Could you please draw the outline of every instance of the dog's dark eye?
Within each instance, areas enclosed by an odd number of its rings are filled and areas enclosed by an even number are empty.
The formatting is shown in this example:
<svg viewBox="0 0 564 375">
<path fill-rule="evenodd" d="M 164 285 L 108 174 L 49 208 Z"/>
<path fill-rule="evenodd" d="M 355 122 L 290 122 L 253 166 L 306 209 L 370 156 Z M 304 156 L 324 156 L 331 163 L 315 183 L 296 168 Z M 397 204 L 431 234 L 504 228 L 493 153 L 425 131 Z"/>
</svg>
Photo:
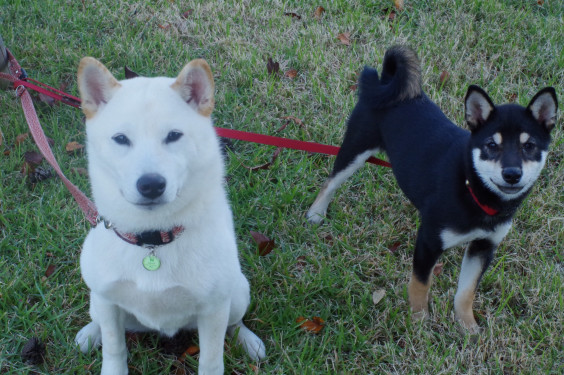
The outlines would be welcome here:
<svg viewBox="0 0 564 375">
<path fill-rule="evenodd" d="M 527 142 L 522 145 L 523 150 L 529 152 L 535 149 L 535 144 L 532 142 Z"/>
<path fill-rule="evenodd" d="M 487 143 L 486 146 L 490 151 L 497 151 L 498 149 L 498 144 L 493 141 L 491 141 Z"/>
<path fill-rule="evenodd" d="M 170 132 L 169 132 L 165 140 L 165 143 L 171 143 L 176 141 L 182 137 L 183 133 L 176 131 L 172 131 Z"/>
<path fill-rule="evenodd" d="M 123 134 L 117 134 L 112 137 L 112 138 L 117 144 L 121 145 L 125 145 L 129 146 L 131 143 L 129 139 Z"/>
</svg>

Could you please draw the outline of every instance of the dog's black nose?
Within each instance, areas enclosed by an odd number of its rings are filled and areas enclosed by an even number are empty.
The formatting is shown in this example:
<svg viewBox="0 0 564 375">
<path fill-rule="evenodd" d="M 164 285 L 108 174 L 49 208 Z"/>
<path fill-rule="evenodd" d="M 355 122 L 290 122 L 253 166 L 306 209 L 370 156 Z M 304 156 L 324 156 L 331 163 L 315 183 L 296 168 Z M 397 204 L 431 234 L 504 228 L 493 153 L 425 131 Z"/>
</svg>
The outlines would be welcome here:
<svg viewBox="0 0 564 375">
<path fill-rule="evenodd" d="M 505 181 L 510 184 L 515 184 L 519 182 L 522 175 L 522 171 L 521 168 L 517 167 L 507 167 L 509 168 L 504 168 L 502 171 L 502 176 Z"/>
<path fill-rule="evenodd" d="M 166 181 L 164 177 L 158 174 L 154 173 L 150 173 L 142 176 L 137 180 L 137 189 L 142 196 L 150 199 L 154 199 L 162 195 L 166 188 Z"/>
</svg>

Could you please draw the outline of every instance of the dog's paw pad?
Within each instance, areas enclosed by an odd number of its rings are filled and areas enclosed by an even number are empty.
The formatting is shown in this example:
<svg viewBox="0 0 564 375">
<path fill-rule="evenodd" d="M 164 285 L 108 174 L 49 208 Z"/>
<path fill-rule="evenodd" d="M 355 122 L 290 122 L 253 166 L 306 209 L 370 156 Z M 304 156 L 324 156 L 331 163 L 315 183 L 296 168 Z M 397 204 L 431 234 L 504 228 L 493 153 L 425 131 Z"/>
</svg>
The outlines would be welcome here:
<svg viewBox="0 0 564 375">
<path fill-rule="evenodd" d="M 101 344 L 101 333 L 99 325 L 97 323 L 91 322 L 80 330 L 76 335 L 75 342 L 83 353 L 86 353 L 95 348 L 99 347 Z"/>
</svg>

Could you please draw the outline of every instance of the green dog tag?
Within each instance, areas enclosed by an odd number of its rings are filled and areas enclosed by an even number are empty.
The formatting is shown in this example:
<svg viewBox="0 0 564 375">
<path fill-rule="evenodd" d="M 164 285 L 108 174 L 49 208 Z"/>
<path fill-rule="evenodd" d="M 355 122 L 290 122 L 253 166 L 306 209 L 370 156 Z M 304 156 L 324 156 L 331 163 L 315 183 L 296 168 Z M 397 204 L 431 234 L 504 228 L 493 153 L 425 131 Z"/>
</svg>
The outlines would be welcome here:
<svg viewBox="0 0 564 375">
<path fill-rule="evenodd" d="M 146 270 L 150 271 L 154 271 L 159 269 L 160 267 L 160 261 L 158 257 L 152 254 L 150 254 L 143 258 L 143 265 Z"/>
</svg>

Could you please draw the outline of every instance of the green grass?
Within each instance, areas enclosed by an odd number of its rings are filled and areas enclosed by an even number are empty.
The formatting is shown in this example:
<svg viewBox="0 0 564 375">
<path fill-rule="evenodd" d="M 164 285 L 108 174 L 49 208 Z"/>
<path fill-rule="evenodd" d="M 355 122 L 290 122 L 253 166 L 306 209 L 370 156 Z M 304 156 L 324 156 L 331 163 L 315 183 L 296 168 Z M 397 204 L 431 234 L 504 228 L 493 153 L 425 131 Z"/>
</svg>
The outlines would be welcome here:
<svg viewBox="0 0 564 375">
<path fill-rule="evenodd" d="M 564 373 L 563 313 L 564 245 L 564 136 L 562 120 L 558 120 L 548 163 L 532 193 L 518 213 L 478 291 L 474 309 L 482 331 L 477 337 L 464 334 L 454 320 L 453 301 L 463 249 L 452 250 L 443 256 L 444 268 L 431 289 L 431 318 L 422 324 L 411 321 L 406 289 L 418 220 L 416 211 L 401 194 L 389 170 L 371 166 L 361 169 L 337 194 L 327 221 L 317 228 L 305 225 L 304 215 L 331 168 L 334 158 L 284 150 L 270 169 L 251 172 L 241 165 L 253 166 L 269 161 L 274 148 L 235 141 L 227 162 L 228 189 L 233 208 L 243 268 L 252 285 L 252 302 L 245 321 L 266 342 L 268 358 L 257 366 L 261 374 L 456 374 Z M 176 75 L 186 62 L 200 56 L 210 62 L 216 82 L 215 125 L 275 135 L 287 115 L 303 120 L 303 128 L 291 123 L 280 135 L 292 138 L 338 145 L 356 96 L 351 86 L 364 65 L 380 67 L 385 49 L 395 43 L 408 43 L 418 52 L 422 63 L 424 89 L 455 123 L 463 124 L 463 98 L 469 83 L 483 86 L 496 103 L 514 100 L 524 106 L 542 86 L 555 86 L 562 100 L 564 65 L 563 2 L 554 0 L 500 1 L 470 0 L 405 1 L 405 9 L 388 22 L 392 1 L 192 1 L 10 1 L 0 6 L 0 34 L 31 77 L 56 87 L 68 83 L 66 90 L 76 95 L 76 68 L 81 56 L 94 55 L 122 79 L 124 64 L 142 75 Z M 78 257 L 89 226 L 59 179 L 50 179 L 32 186 L 20 172 L 25 152 L 37 149 L 30 138 L 17 146 L 15 138 L 28 130 L 20 105 L 11 92 L 0 92 L 0 123 L 2 136 L 0 163 L 0 374 L 94 374 L 100 371 L 101 351 L 83 356 L 72 343 L 76 333 L 88 320 L 88 291 L 80 276 Z M 84 191 L 88 191 L 88 178 L 71 173 L 71 168 L 86 166 L 84 154 L 67 155 L 63 147 L 70 141 L 85 142 L 81 111 L 65 106 L 36 103 L 37 112 L 64 170 Z M 156 336 L 129 340 L 131 374 L 194 373 L 197 357 L 182 363 L 162 349 Z M 227 374 L 256 373 L 249 358 L 229 341 L 225 357 Z M 24 345 L 34 335 L 46 343 L 45 363 L 26 366 L 19 355 Z M 248 231 L 259 231 L 275 239 L 278 247 L 266 257 L 259 257 Z M 321 316 L 327 324 L 318 336 L 302 331 L 295 322 L 297 317 Z M 266 67 L 268 57 L 280 63 L 280 75 L 268 75 Z M 336 35 L 350 31 L 351 46 L 342 45 Z M 374 306 L 372 292 L 384 288 L 385 297 Z M 312 15 L 320 4 L 326 10 L 320 20 Z M 451 75 L 443 87 L 438 78 L 444 70 Z M 299 73 L 292 80 L 282 74 L 294 68 Z M 49 264 L 56 267 L 52 276 L 44 276 Z M 194 10 L 185 20 L 180 14 L 190 9 Z M 296 12 L 301 20 L 283 13 Z M 399 248 L 393 252 L 389 248 L 399 242 Z"/>
</svg>

